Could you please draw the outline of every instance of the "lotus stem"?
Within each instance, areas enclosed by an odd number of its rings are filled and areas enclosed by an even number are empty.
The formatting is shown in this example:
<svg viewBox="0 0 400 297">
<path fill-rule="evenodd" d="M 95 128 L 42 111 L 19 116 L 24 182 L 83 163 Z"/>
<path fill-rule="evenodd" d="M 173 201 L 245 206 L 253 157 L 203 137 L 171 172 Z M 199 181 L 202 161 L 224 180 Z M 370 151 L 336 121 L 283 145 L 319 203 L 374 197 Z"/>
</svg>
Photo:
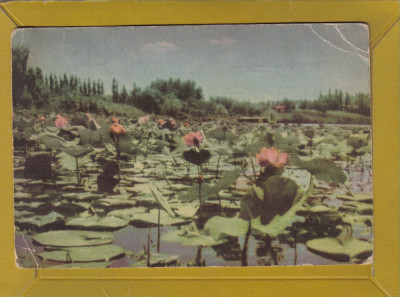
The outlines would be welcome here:
<svg viewBox="0 0 400 297">
<path fill-rule="evenodd" d="M 200 181 L 199 183 L 199 202 L 200 204 L 199 209 L 203 208 L 202 207 L 202 194 L 201 187 L 202 183 Z"/>
<path fill-rule="evenodd" d="M 294 236 L 294 264 L 292 265 L 297 265 L 298 252 L 297 251 L 297 238 L 295 234 Z"/>
<path fill-rule="evenodd" d="M 200 246 L 198 246 L 197 253 L 195 260 L 195 264 L 199 267 L 203 266 L 202 265 L 201 261 L 202 255 L 202 247 Z"/>
<path fill-rule="evenodd" d="M 77 180 L 78 186 L 80 186 L 80 182 L 79 169 L 78 161 L 78 157 L 75 157 L 76 161 L 76 170 Z"/>
<path fill-rule="evenodd" d="M 221 212 L 221 214 L 223 210 L 222 206 L 221 199 L 218 193 L 217 192 L 217 197 L 218 199 Z"/>
<path fill-rule="evenodd" d="M 252 158 L 250 156 L 250 159 L 253 171 L 253 175 L 256 176 L 256 173 L 254 163 Z"/>
<path fill-rule="evenodd" d="M 160 218 L 161 210 L 162 209 L 158 208 L 158 221 L 157 232 L 158 230 L 157 239 L 157 253 L 161 252 L 160 251 Z"/>
<path fill-rule="evenodd" d="M 150 248 L 151 239 L 150 236 L 150 230 L 152 229 L 148 228 L 148 232 L 147 245 L 147 267 L 150 267 L 150 255 L 151 257 Z"/>
<path fill-rule="evenodd" d="M 249 219 L 249 224 L 247 232 L 246 232 L 244 244 L 242 252 L 242 266 L 248 266 L 247 255 L 248 246 L 248 242 L 251 232 L 251 222 Z"/>
<path fill-rule="evenodd" d="M 221 156 L 219 153 L 217 164 L 216 170 L 216 174 L 215 179 L 218 179 L 219 165 Z"/>
<path fill-rule="evenodd" d="M 120 155 L 120 147 L 119 143 L 120 145 L 119 140 L 120 140 L 118 135 L 117 134 L 116 139 L 115 143 L 116 141 L 117 156 L 117 163 L 119 163 Z"/>
<path fill-rule="evenodd" d="M 272 245 L 272 241 L 269 235 L 267 234 L 265 239 L 265 243 L 268 250 L 270 250 L 271 256 L 273 261 L 275 265 L 278 265 L 278 263 L 275 252 L 274 251 Z"/>
</svg>

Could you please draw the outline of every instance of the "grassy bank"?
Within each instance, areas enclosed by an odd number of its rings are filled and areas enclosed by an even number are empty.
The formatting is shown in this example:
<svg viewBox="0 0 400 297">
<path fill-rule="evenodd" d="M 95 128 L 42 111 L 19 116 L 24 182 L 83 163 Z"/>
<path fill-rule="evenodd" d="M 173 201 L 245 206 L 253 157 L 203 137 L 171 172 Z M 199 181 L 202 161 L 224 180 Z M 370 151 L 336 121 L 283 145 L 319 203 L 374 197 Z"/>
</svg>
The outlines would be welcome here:
<svg viewBox="0 0 400 297">
<path fill-rule="evenodd" d="M 72 98 L 72 97 L 57 96 L 50 99 L 50 104 L 40 108 L 29 108 L 30 112 L 40 114 L 46 114 L 50 112 L 59 113 L 84 112 L 88 112 L 93 114 L 109 116 L 112 115 L 123 116 L 132 118 L 136 118 L 145 114 L 144 112 L 130 105 L 112 102 L 111 99 L 105 96 L 92 96 L 90 97 L 80 96 Z"/>
<path fill-rule="evenodd" d="M 325 124 L 371 124 L 370 117 L 348 112 L 340 111 L 328 111 L 327 110 L 325 114 L 321 114 L 321 112 L 314 110 L 299 110 L 288 113 L 283 113 L 271 112 L 268 114 L 268 118 L 280 123 L 302 123 Z"/>
</svg>

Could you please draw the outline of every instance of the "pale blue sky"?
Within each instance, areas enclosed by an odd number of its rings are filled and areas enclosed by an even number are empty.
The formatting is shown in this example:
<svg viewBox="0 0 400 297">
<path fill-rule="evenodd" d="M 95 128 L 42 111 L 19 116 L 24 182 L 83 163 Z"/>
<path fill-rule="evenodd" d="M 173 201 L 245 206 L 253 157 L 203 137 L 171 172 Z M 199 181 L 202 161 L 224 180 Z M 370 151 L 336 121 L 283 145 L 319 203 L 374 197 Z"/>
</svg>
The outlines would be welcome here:
<svg viewBox="0 0 400 297">
<path fill-rule="evenodd" d="M 24 45 L 30 49 L 29 66 L 40 66 L 44 73 L 73 74 L 82 78 L 103 79 L 106 94 L 111 92 L 111 81 L 115 76 L 121 88 L 123 84 L 131 91 L 133 83 L 143 88 L 156 79 L 180 78 L 182 80 L 193 80 L 202 88 L 206 99 L 210 96 L 226 96 L 254 101 L 263 101 L 281 99 L 285 97 L 292 99 L 317 99 L 319 91 L 326 92 L 337 88 L 351 93 L 360 92 L 369 93 L 369 71 L 368 26 L 361 24 L 308 24 L 285 25 L 264 24 L 258 25 L 144 26 L 128 27 L 76 28 L 37 28 L 16 30 L 13 39 L 13 45 Z"/>
</svg>

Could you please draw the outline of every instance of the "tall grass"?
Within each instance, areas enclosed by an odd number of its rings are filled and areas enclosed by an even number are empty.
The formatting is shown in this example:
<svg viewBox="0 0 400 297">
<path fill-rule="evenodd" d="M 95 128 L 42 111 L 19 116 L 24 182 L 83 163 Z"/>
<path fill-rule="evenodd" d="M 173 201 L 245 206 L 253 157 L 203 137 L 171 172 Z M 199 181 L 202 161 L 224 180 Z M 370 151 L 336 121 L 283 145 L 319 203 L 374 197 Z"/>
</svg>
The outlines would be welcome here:
<svg viewBox="0 0 400 297">
<path fill-rule="evenodd" d="M 107 116 L 112 115 L 128 116 L 133 118 L 141 116 L 145 113 L 142 111 L 130 105 L 118 103 L 115 103 L 105 97 L 101 96 L 94 96 L 88 97 L 80 96 L 78 97 L 56 97 L 51 100 L 51 109 L 54 111 L 77 112 L 87 112 L 95 114 L 103 114 Z"/>
</svg>

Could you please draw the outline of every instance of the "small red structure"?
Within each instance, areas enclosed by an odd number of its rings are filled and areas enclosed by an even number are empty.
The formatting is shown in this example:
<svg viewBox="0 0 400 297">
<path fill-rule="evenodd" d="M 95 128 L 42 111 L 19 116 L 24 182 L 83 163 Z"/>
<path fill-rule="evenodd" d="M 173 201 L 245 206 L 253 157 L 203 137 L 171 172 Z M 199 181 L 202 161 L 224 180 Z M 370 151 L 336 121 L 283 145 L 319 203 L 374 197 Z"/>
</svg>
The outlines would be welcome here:
<svg viewBox="0 0 400 297">
<path fill-rule="evenodd" d="M 276 111 L 279 112 L 286 112 L 286 106 L 284 105 L 276 105 L 272 108 Z"/>
</svg>

